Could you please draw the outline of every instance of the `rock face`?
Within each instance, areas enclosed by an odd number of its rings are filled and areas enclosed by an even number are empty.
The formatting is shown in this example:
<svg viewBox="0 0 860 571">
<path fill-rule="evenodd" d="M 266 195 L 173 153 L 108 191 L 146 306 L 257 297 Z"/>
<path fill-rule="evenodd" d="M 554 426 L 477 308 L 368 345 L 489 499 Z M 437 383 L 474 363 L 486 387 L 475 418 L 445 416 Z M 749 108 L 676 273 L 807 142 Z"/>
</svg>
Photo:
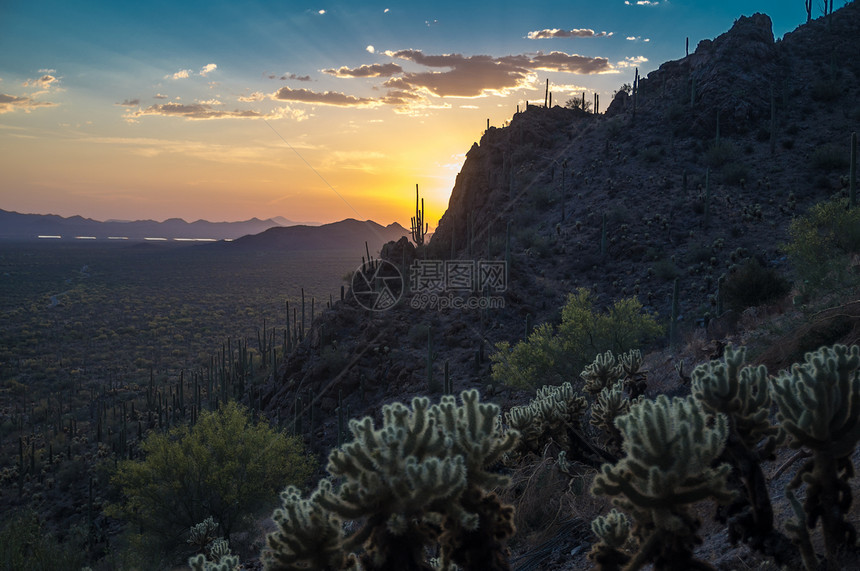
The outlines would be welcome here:
<svg viewBox="0 0 860 571">
<path fill-rule="evenodd" d="M 689 57 L 665 63 L 641 79 L 634 112 L 633 97 L 620 91 L 602 116 L 564 108 L 528 107 L 502 128 L 490 127 L 468 152 L 445 212 L 428 245 L 416 250 L 405 240 L 385 246 L 382 254 L 409 276 L 411 260 L 510 260 L 502 310 L 422 310 L 403 303 L 385 312 L 364 311 L 349 296 L 323 315 L 289 361 L 284 373 L 259 395 L 264 405 L 290 419 L 297 395 L 313 391 L 315 402 L 331 404 L 340 389 L 353 417 L 375 411 L 382 402 L 408 399 L 442 381 L 445 362 L 456 391 L 489 383 L 489 357 L 498 341 L 516 342 L 526 335 L 526 324 L 557 323 L 567 294 L 582 286 L 592 290 L 603 308 L 622 297 L 637 296 L 647 309 L 669 319 L 674 279 L 678 279 L 680 327 L 689 331 L 718 316 L 717 283 L 750 257 L 786 275 L 790 269 L 779 246 L 786 241 L 789 221 L 812 204 L 846 191 L 847 166 L 814 158 L 847 155 L 849 134 L 860 129 L 860 66 L 855 39 L 860 36 L 860 9 L 855 1 L 825 19 L 815 20 L 774 42 L 770 19 L 762 14 L 739 18 L 731 30 L 713 40 L 701 42 Z M 331 446 L 332 421 L 327 419 L 314 433 Z M 322 417 L 334 414 L 323 406 Z"/>
</svg>

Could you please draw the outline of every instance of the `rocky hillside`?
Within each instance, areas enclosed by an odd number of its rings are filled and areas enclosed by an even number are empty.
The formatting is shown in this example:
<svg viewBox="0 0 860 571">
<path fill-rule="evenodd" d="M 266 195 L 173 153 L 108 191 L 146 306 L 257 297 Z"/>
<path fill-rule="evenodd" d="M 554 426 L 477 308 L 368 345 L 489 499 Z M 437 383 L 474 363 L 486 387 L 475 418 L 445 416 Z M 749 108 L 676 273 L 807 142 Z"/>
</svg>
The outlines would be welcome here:
<svg viewBox="0 0 860 571">
<path fill-rule="evenodd" d="M 703 40 L 689 57 L 666 63 L 640 80 L 634 94 L 620 89 L 605 114 L 597 115 L 573 109 L 532 107 L 516 114 L 505 128 L 490 127 L 469 151 L 454 186 L 448 208 L 429 244 L 418 250 L 419 259 L 504 260 L 507 245 L 511 262 L 502 310 L 417 310 L 409 306 L 409 296 L 388 311 L 366 311 L 350 296 L 323 315 L 273 384 L 253 396 L 271 409 L 292 415 L 296 396 L 310 390 L 325 416 L 332 413 L 342 393 L 353 416 L 378 410 L 379 403 L 427 392 L 428 328 L 432 329 L 432 376 L 439 381 L 446 361 L 456 390 L 489 383 L 489 355 L 497 342 L 523 339 L 527 326 L 555 320 L 568 293 L 587 286 L 604 306 L 621 297 L 636 295 L 646 308 L 668 320 L 674 280 L 679 282 L 679 322 L 689 332 L 707 324 L 712 338 L 726 333 L 738 317 L 735 311 L 717 315 L 716 295 L 720 278 L 751 258 L 791 278 L 791 270 L 779 246 L 786 241 L 788 221 L 814 203 L 847 190 L 849 134 L 860 129 L 860 61 L 856 57 L 856 39 L 860 34 L 860 7 L 854 2 L 775 41 L 768 15 L 740 17 L 730 31 L 712 40 Z M 416 251 L 405 239 L 383 251 L 407 276 Z"/>
<path fill-rule="evenodd" d="M 847 192 L 850 133 L 860 130 L 860 65 L 855 41 L 860 35 L 860 8 L 855 1 L 825 19 L 814 20 L 775 42 L 768 15 L 741 16 L 729 32 L 701 43 L 685 58 L 665 63 L 630 89 L 619 89 L 605 114 L 596 115 L 576 109 L 528 107 L 502 128 L 490 127 L 468 152 L 445 213 L 428 245 L 416 248 L 404 238 L 383 248 L 382 256 L 409 278 L 409 266 L 416 260 L 510 260 L 503 309 L 417 309 L 408 289 L 397 306 L 370 312 L 349 295 L 320 317 L 274 380 L 248 396 L 281 418 L 304 415 L 306 436 L 321 453 L 337 443 L 337 409 L 348 417 L 368 415 L 380 420 L 380 404 L 438 391 L 447 371 L 455 391 L 476 386 L 504 407 L 528 401 L 527 393 L 492 385 L 489 356 L 499 341 L 517 342 L 540 322 L 557 323 L 566 296 L 581 286 L 590 289 L 603 307 L 622 297 L 636 296 L 647 309 L 668 323 L 676 279 L 679 291 L 679 325 L 689 341 L 684 349 L 651 353 L 649 363 L 658 382 L 648 391 L 683 391 L 672 364 L 706 359 L 708 338 L 719 348 L 735 330 L 744 307 L 721 307 L 717 287 L 747 263 L 774 270 L 790 283 L 795 276 L 782 250 L 790 220 L 815 203 Z M 857 314 L 845 331 L 858 337 Z M 792 305 L 789 293 L 776 308 Z M 317 421 L 308 431 L 311 410 Z"/>
</svg>

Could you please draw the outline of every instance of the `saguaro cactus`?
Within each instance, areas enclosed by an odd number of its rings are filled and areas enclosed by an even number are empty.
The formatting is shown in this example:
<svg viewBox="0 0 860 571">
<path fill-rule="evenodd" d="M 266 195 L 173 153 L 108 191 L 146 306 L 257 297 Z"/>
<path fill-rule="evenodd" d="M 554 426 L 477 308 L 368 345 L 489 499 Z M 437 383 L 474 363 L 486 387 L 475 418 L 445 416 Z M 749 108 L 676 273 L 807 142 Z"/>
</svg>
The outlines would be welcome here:
<svg viewBox="0 0 860 571">
<path fill-rule="evenodd" d="M 419 193 L 418 186 L 416 183 L 416 211 L 415 216 L 411 218 L 411 231 L 413 240 L 417 246 L 422 246 L 424 243 L 425 236 L 429 229 L 429 224 L 425 222 L 424 215 L 424 204 L 423 199 L 420 199 L 420 210 L 419 207 Z"/>
</svg>

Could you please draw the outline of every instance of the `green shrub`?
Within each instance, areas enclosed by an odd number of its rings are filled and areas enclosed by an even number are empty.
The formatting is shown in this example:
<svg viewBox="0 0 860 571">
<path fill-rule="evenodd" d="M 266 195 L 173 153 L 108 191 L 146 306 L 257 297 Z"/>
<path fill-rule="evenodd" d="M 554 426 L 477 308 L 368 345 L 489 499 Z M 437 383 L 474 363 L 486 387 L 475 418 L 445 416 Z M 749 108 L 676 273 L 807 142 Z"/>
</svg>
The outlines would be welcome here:
<svg viewBox="0 0 860 571">
<path fill-rule="evenodd" d="M 853 254 L 860 252 L 860 207 L 848 211 L 848 199 L 840 199 L 817 203 L 810 208 L 806 214 L 792 221 L 789 227 L 790 241 L 784 248 L 800 278 L 810 287 L 815 288 L 830 282 L 842 280 L 848 266 L 848 258 Z"/>
<path fill-rule="evenodd" d="M 587 289 L 581 288 L 570 294 L 562 312 L 562 321 L 556 333 L 550 324 L 542 324 L 527 339 L 512 346 L 505 342 L 497 344 L 497 352 L 490 356 L 493 362 L 492 373 L 494 380 L 512 386 L 532 389 L 548 384 L 558 384 L 564 381 L 577 378 L 580 371 L 594 360 L 595 355 L 609 349 L 617 353 L 624 353 L 632 349 L 641 347 L 661 334 L 662 329 L 653 315 L 643 312 L 641 303 L 635 298 L 618 299 L 605 313 L 595 310 L 593 297 Z"/>
<path fill-rule="evenodd" d="M 773 268 L 763 267 L 755 258 L 751 258 L 728 276 L 722 287 L 723 300 L 727 307 L 736 311 L 774 301 L 786 295 L 790 289 L 789 282 Z"/>
<path fill-rule="evenodd" d="M 186 425 L 176 427 L 165 433 L 151 433 L 141 446 L 146 458 L 120 462 L 111 480 L 122 492 L 125 501 L 109 506 L 108 513 L 122 518 L 138 527 L 146 538 L 141 544 L 157 545 L 165 552 L 170 552 L 182 543 L 189 528 L 211 515 L 228 538 L 232 532 L 245 528 L 254 512 L 274 500 L 285 482 L 301 486 L 312 472 L 312 461 L 304 455 L 301 441 L 296 437 L 289 437 L 264 423 L 253 424 L 246 408 L 231 401 L 214 412 L 203 411 L 193 428 Z"/>
<path fill-rule="evenodd" d="M 499 342 L 496 347 L 497 351 L 491 357 L 493 379 L 511 386 L 535 389 L 545 384 L 558 384 L 573 377 L 576 371 L 565 352 L 559 338 L 550 324 L 544 323 L 535 328 L 526 341 L 516 343 L 513 347 L 507 342 Z"/>
<path fill-rule="evenodd" d="M 65 571 L 71 569 L 80 569 L 85 563 L 86 559 L 84 555 L 86 531 L 61 543 L 56 537 L 45 529 L 35 512 L 29 509 L 8 514 L 0 528 L 0 569 L 15 570 Z M 71 531 L 80 531 L 81 527 L 76 527 Z"/>
</svg>

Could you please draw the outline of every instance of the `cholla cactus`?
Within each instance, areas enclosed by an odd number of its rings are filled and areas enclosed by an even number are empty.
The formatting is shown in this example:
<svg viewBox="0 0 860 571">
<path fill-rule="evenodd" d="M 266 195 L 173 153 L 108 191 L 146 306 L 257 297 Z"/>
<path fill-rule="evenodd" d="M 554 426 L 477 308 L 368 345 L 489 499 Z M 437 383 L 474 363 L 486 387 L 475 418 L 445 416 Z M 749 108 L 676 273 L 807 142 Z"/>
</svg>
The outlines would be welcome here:
<svg viewBox="0 0 860 571">
<path fill-rule="evenodd" d="M 615 382 L 623 377 L 624 373 L 624 367 L 620 364 L 616 364 L 616 360 L 611 351 L 607 351 L 603 354 L 598 354 L 592 364 L 587 365 L 580 375 L 585 382 L 584 390 L 593 395 L 599 394 L 604 388 L 612 386 Z"/>
<path fill-rule="evenodd" d="M 310 500 L 302 498 L 300 490 L 290 485 L 281 493 L 282 507 L 274 511 L 273 518 L 279 529 L 267 536 L 267 545 L 271 548 L 264 553 L 265 568 L 272 571 L 288 571 L 317 569 L 322 571 L 348 568 L 347 559 L 343 549 L 342 519 L 321 507 L 314 497 Z M 323 480 L 320 485 L 323 490 L 328 491 L 331 485 L 329 481 Z"/>
<path fill-rule="evenodd" d="M 835 565 L 835 553 L 840 545 L 854 545 L 856 541 L 856 530 L 845 518 L 852 500 L 850 487 L 848 481 L 855 473 L 850 457 L 860 438 L 860 346 L 833 345 L 805 355 L 805 363 L 794 365 L 790 371 L 782 370 L 772 384 L 773 397 L 779 408 L 779 417 L 783 427 L 793 438 L 788 444 L 794 448 L 804 447 L 812 451 L 812 458 L 805 463 L 788 485 L 789 490 L 797 488 L 804 482 L 807 486 L 804 506 L 807 527 L 813 529 L 820 518 L 828 561 Z"/>
<path fill-rule="evenodd" d="M 294 506 L 287 517 L 275 515 L 281 531 L 268 537 L 272 553 L 265 557 L 269 569 L 298 569 L 302 568 L 337 569 L 357 563 L 366 570 L 433 569 L 425 560 L 425 548 L 438 540 L 442 545 L 441 560 L 445 569 L 453 562 L 470 568 L 470 561 L 481 560 L 489 570 L 508 570 L 503 544 L 513 533 L 513 509 L 500 503 L 489 490 L 508 481 L 488 469 L 516 445 L 518 433 L 501 429 L 498 405 L 480 402 L 477 390 L 461 393 L 462 405 L 458 406 L 453 396 L 443 396 L 440 404 L 431 406 L 426 398 L 413 398 L 411 409 L 400 403 L 383 406 L 383 427 L 376 429 L 371 418 L 349 421 L 354 441 L 330 453 L 327 471 L 340 482 L 336 488 L 331 480 L 322 480 L 309 500 L 302 500 L 295 491 L 286 493 L 285 507 Z M 339 537 L 340 520 L 361 520 L 362 524 L 350 537 Z M 339 545 L 343 552 L 364 548 L 364 555 L 339 560 L 335 554 Z M 299 562 L 306 567 L 276 567 L 273 561 Z M 320 535 L 328 535 L 323 546 L 313 543 Z M 312 565 L 311 557 L 315 551 L 320 555 Z M 306 530 L 305 536 L 296 535 L 295 530 Z"/>
<path fill-rule="evenodd" d="M 207 560 L 203 553 L 189 559 L 188 564 L 192 571 L 236 571 L 239 567 L 239 557 L 230 554 L 228 549 L 228 554 L 215 561 Z"/>
<path fill-rule="evenodd" d="M 620 451 L 622 436 L 620 431 L 614 423 L 616 418 L 629 412 L 632 401 L 623 394 L 623 383 L 619 381 L 611 387 L 604 388 L 600 393 L 592 406 L 590 423 L 604 432 L 607 436 L 606 447 L 614 452 Z"/>
<path fill-rule="evenodd" d="M 190 528 L 187 543 L 193 546 L 200 552 L 204 549 L 217 537 L 216 533 L 218 525 L 210 515 L 202 522 L 195 525 Z"/>
<path fill-rule="evenodd" d="M 188 564 L 192 571 L 233 571 L 239 567 L 239 557 L 232 554 L 228 542 L 224 539 L 215 535 L 218 525 L 210 515 L 206 520 L 191 527 L 189 531 L 190 538 L 186 541 L 200 550 L 207 550 L 209 557 L 202 553 L 190 558 Z"/>
<path fill-rule="evenodd" d="M 745 359 L 746 348 L 742 347 L 736 350 L 730 345 L 725 348 L 723 361 L 713 361 L 696 367 L 691 374 L 692 394 L 708 412 L 722 413 L 728 416 L 731 428 L 744 445 L 751 450 L 757 450 L 761 443 L 760 455 L 765 458 L 770 455 L 780 440 L 780 430 L 769 421 L 771 401 L 766 368 L 762 365 L 756 368 L 748 366 L 741 368 Z"/>
<path fill-rule="evenodd" d="M 619 363 L 622 369 L 624 381 L 624 386 L 632 400 L 644 394 L 647 387 L 647 371 L 641 370 L 644 360 L 639 349 L 633 349 L 619 356 Z"/>
<path fill-rule="evenodd" d="M 599 516 L 592 521 L 591 526 L 592 532 L 597 536 L 598 540 L 593 546 L 588 556 L 600 569 L 605 571 L 619 569 L 630 560 L 630 556 L 622 550 L 630 537 L 630 524 L 628 518 L 621 512 L 613 508 L 606 516 Z"/>
<path fill-rule="evenodd" d="M 571 428 L 575 430 L 580 427 L 582 415 L 587 407 L 587 402 L 583 396 L 577 394 L 568 381 L 559 386 L 546 385 L 537 390 L 536 396 L 527 406 L 513 407 L 505 414 L 505 420 L 510 427 L 516 429 L 521 435 L 521 448 L 540 455 L 550 439 L 566 450 L 571 450 Z"/>
<path fill-rule="evenodd" d="M 725 451 L 721 457 L 732 466 L 731 484 L 740 493 L 734 502 L 718 511 L 718 518 L 728 522 L 730 543 L 741 539 L 752 547 L 772 556 L 783 565 L 797 560 L 797 549 L 787 537 L 774 528 L 774 517 L 765 477 L 760 464 L 762 460 L 771 459 L 776 445 L 782 441 L 783 433 L 769 421 L 771 398 L 766 367 L 743 367 L 746 348 L 735 349 L 730 345 L 725 348 L 723 361 L 714 360 L 696 367 L 691 374 L 692 393 L 707 412 L 725 414 L 728 420 L 729 432 Z"/>
<path fill-rule="evenodd" d="M 701 541 L 695 533 L 700 524 L 688 506 L 711 497 L 722 503 L 731 500 L 735 494 L 725 486 L 730 467 L 724 464 L 712 469 L 712 464 L 722 452 L 728 432 L 727 418 L 718 413 L 710 426 L 700 405 L 691 398 L 670 400 L 662 394 L 655 401 L 645 400 L 631 406 L 630 412 L 615 421 L 622 433 L 625 457 L 614 465 L 604 464 L 595 478 L 592 493 L 612 496 L 613 504 L 630 512 L 634 520 L 633 535 L 640 541 L 639 549 L 624 569 L 639 569 L 651 561 L 658 568 L 669 562 L 676 568 L 707 569 L 707 565 L 692 558 L 693 546 Z"/>
</svg>

